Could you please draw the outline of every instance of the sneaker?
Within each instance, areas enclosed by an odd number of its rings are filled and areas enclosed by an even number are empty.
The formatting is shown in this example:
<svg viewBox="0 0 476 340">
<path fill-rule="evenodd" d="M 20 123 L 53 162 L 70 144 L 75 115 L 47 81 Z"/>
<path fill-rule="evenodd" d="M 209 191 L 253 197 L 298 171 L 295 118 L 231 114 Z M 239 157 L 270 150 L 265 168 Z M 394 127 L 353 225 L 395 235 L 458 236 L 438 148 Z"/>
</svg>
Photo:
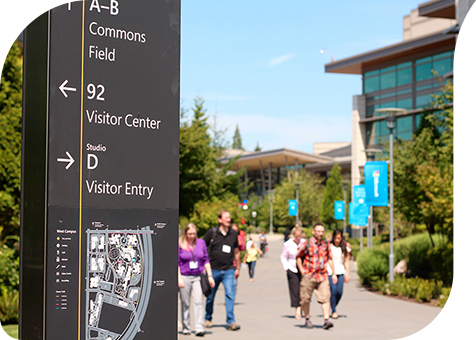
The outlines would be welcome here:
<svg viewBox="0 0 476 340">
<path fill-rule="evenodd" d="M 211 328 L 212 326 L 212 322 L 209 320 L 205 320 L 205 323 L 204 324 L 205 328 Z"/>
<path fill-rule="evenodd" d="M 328 320 L 326 320 L 324 324 L 323 329 L 327 330 L 328 329 L 333 327 L 333 323 Z"/>
<path fill-rule="evenodd" d="M 203 337 L 205 334 L 205 332 L 203 331 L 199 332 L 197 332 L 196 335 L 198 337 Z"/>
<path fill-rule="evenodd" d="M 190 335 L 191 333 L 191 331 L 187 329 L 184 329 L 182 332 L 183 335 Z"/>
<path fill-rule="evenodd" d="M 310 319 L 306 319 L 304 327 L 310 329 L 314 328 L 313 327 L 312 323 L 311 323 Z"/>
<path fill-rule="evenodd" d="M 239 325 L 236 323 L 231 323 L 227 328 L 228 330 L 235 331 L 240 329 L 241 328 L 240 325 Z"/>
</svg>

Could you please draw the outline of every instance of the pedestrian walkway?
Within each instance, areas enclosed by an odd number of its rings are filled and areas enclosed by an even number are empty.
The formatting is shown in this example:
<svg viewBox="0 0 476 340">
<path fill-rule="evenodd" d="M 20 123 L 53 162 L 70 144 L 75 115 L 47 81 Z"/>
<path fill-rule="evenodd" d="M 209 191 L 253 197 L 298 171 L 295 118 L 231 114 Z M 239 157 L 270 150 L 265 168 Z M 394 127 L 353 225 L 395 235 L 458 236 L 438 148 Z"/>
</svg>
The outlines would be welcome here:
<svg viewBox="0 0 476 340">
<path fill-rule="evenodd" d="M 440 312 L 441 308 L 399 300 L 369 292 L 360 286 L 355 269 L 355 262 L 352 266 L 351 281 L 344 286 L 344 293 L 336 311 L 340 316 L 338 320 L 331 319 L 335 326 L 329 330 L 322 330 L 323 321 L 322 310 L 314 294 L 311 304 L 311 319 L 314 329 L 304 329 L 304 319 L 298 320 L 294 319 L 294 308 L 290 308 L 290 303 L 286 275 L 282 268 L 279 257 L 282 249 L 283 239 L 281 235 L 268 236 L 269 252 L 257 262 L 254 282 L 249 282 L 247 268 L 243 267 L 240 274 L 235 309 L 235 316 L 242 329 L 234 332 L 226 330 L 224 298 L 224 291 L 221 284 L 216 296 L 213 318 L 213 327 L 206 329 L 206 339 L 244 339 L 248 340 L 261 339 L 288 340 L 317 338 L 321 340 L 330 339 L 376 339 L 380 340 L 401 338 L 415 333 L 431 323 Z M 183 335 L 179 332 L 178 340 L 189 339 L 195 335 Z M 179 314 L 179 331 L 181 330 L 181 323 Z M 253 240 L 258 240 L 256 235 Z"/>
</svg>

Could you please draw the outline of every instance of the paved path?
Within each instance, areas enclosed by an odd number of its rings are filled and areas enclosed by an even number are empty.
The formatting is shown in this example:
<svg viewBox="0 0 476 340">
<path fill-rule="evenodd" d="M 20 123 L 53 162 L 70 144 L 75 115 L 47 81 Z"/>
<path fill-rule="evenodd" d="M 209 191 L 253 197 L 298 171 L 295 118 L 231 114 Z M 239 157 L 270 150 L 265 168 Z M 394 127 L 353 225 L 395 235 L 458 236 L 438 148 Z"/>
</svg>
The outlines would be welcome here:
<svg viewBox="0 0 476 340">
<path fill-rule="evenodd" d="M 322 310 L 314 295 L 311 304 L 311 320 L 314 325 L 314 329 L 303 329 L 304 319 L 297 321 L 294 317 L 294 308 L 290 308 L 290 303 L 286 275 L 281 265 L 279 258 L 282 248 L 282 236 L 272 234 L 269 238 L 269 252 L 257 262 L 254 282 L 249 282 L 247 268 L 242 268 L 239 279 L 235 310 L 236 322 L 241 325 L 241 330 L 233 332 L 226 330 L 226 319 L 224 301 L 224 290 L 221 284 L 215 298 L 215 308 L 213 318 L 213 327 L 206 330 L 205 339 L 244 339 L 248 340 L 263 339 L 287 340 L 292 339 L 309 339 L 315 337 L 321 340 L 330 339 L 379 339 L 396 339 L 411 335 L 422 329 L 434 320 L 441 310 L 440 308 L 399 300 L 369 292 L 362 288 L 359 283 L 354 264 L 352 266 L 351 281 L 344 286 L 344 293 L 336 311 L 341 315 L 338 320 L 332 320 L 334 327 L 329 330 L 322 330 L 323 319 Z M 181 323 L 179 314 L 179 340 L 195 338 L 194 335 L 181 335 Z M 194 326 L 192 317 L 192 330 Z"/>
</svg>

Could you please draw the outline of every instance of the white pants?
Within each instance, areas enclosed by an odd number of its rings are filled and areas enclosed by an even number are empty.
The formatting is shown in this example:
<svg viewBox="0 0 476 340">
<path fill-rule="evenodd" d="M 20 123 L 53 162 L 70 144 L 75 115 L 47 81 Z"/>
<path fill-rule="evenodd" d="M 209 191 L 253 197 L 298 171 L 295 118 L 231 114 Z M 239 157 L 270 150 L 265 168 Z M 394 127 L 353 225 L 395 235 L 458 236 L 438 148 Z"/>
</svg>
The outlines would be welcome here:
<svg viewBox="0 0 476 340">
<path fill-rule="evenodd" d="M 187 330 L 191 332 L 190 319 L 190 309 L 191 295 L 193 300 L 194 315 L 195 325 L 195 331 L 196 333 L 204 331 L 204 319 L 205 313 L 203 300 L 204 298 L 201 286 L 200 280 L 200 276 L 184 276 L 183 274 L 184 287 L 180 288 L 181 304 L 182 319 L 183 331 Z"/>
</svg>

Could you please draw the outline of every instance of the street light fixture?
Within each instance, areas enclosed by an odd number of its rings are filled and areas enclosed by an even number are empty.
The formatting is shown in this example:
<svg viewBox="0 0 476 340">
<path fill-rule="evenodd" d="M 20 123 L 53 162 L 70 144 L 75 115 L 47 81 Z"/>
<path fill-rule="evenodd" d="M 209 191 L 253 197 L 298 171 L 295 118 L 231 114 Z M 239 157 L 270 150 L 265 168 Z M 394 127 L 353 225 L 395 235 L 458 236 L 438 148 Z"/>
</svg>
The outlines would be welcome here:
<svg viewBox="0 0 476 340">
<path fill-rule="evenodd" d="M 332 51 L 331 52 L 328 48 L 324 47 L 322 49 L 321 47 L 320 54 L 323 55 L 326 49 L 331 55 L 331 62 L 334 62 L 334 59 Z"/>
<path fill-rule="evenodd" d="M 376 112 L 383 113 L 387 113 L 386 122 L 387 120 L 387 127 L 390 132 L 389 140 L 390 164 L 390 191 L 389 195 L 390 217 L 390 244 L 389 267 L 389 278 L 392 283 L 394 280 L 394 260 L 393 237 L 393 230 L 394 228 L 393 223 L 394 215 L 393 192 L 393 130 L 396 126 L 397 113 L 403 114 L 406 113 L 406 109 L 396 108 L 383 108 L 381 109 L 377 109 Z"/>
</svg>

